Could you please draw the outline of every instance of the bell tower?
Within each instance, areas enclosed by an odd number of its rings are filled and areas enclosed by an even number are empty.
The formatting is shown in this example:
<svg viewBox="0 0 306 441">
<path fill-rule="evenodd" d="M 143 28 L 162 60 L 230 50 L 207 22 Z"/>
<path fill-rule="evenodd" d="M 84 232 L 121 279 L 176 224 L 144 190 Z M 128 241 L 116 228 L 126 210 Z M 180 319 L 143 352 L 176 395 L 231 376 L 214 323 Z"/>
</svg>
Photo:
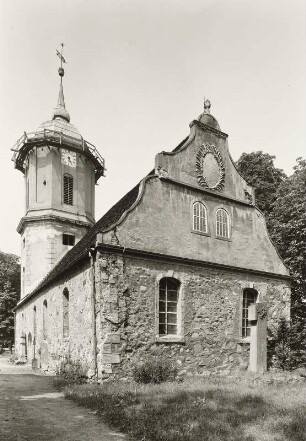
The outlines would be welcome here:
<svg viewBox="0 0 306 441">
<path fill-rule="evenodd" d="M 63 64 L 65 60 L 62 54 L 56 51 L 62 63 L 58 71 L 60 78 L 59 96 L 57 105 L 53 112 L 52 119 L 41 124 L 35 133 L 24 133 L 13 148 L 13 160 L 16 168 L 24 174 L 25 182 L 25 214 L 20 221 L 17 230 L 21 236 L 21 298 L 31 292 L 71 247 L 77 243 L 94 223 L 95 203 L 95 185 L 100 177 L 104 175 L 105 168 L 104 160 L 94 146 L 84 139 L 76 128 L 70 122 L 70 115 L 66 109 L 63 88 L 63 81 L 64 73 Z"/>
</svg>

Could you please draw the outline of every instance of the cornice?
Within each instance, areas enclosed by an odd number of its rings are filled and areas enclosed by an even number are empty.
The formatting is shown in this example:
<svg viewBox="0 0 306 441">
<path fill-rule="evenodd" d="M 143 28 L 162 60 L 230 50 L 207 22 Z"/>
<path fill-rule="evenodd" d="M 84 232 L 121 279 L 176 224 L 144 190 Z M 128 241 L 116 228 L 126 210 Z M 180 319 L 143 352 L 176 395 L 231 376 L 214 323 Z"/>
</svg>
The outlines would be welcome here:
<svg viewBox="0 0 306 441">
<path fill-rule="evenodd" d="M 212 268 L 219 269 L 226 271 L 233 272 L 245 273 L 262 276 L 263 277 L 268 277 L 287 280 L 292 280 L 292 277 L 289 275 L 274 273 L 258 270 L 251 269 L 243 267 L 239 267 L 213 262 L 195 259 L 190 259 L 172 255 L 158 253 L 150 251 L 146 251 L 137 249 L 127 248 L 120 246 L 98 243 L 97 244 L 96 249 L 99 251 L 113 252 L 117 252 L 121 253 L 127 257 L 139 258 L 149 260 L 159 260 L 159 261 L 179 263 L 184 265 L 188 265 Z"/>
<path fill-rule="evenodd" d="M 119 253 L 128 258 L 141 259 L 152 261 L 167 262 L 189 266 L 195 266 L 222 270 L 223 271 L 240 273 L 268 278 L 287 280 L 288 281 L 292 281 L 292 277 L 289 275 L 274 273 L 258 270 L 248 269 L 250 268 L 239 267 L 207 261 L 194 259 L 185 258 L 177 256 L 142 250 L 122 247 L 118 245 L 106 244 L 97 242 L 96 244 L 95 251 L 113 253 Z M 61 279 L 64 275 L 67 279 L 67 272 L 65 273 L 61 273 L 49 282 L 36 287 L 33 291 L 20 300 L 14 310 L 16 310 L 25 303 L 39 294 L 42 290 L 55 283 L 55 281 Z M 82 255 L 75 265 L 85 259 L 86 256 Z M 73 266 L 67 270 L 69 271 L 73 270 Z"/>
<path fill-rule="evenodd" d="M 221 138 L 226 139 L 228 138 L 228 134 L 225 133 L 212 127 L 200 122 L 201 121 L 195 120 L 193 120 L 189 125 L 191 129 L 194 125 L 195 125 L 206 131 L 210 132 Z"/>
<path fill-rule="evenodd" d="M 54 215 L 39 215 L 41 216 L 22 217 L 17 227 L 17 232 L 20 234 L 23 230 L 26 224 L 36 222 L 55 221 L 68 224 L 90 228 L 93 224 L 93 223 L 76 220 Z"/>
</svg>

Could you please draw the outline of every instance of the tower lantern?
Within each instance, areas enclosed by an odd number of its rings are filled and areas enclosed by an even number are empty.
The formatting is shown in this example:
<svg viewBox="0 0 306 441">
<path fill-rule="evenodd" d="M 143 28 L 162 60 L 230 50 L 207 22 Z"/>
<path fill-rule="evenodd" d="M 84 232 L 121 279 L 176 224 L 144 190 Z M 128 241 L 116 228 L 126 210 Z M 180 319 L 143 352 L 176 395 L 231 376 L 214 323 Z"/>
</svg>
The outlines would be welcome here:
<svg viewBox="0 0 306 441">
<path fill-rule="evenodd" d="M 69 249 L 83 237 L 86 232 L 94 223 L 95 201 L 95 184 L 104 173 L 105 169 L 104 160 L 94 145 L 84 139 L 75 126 L 70 123 L 70 115 L 66 109 L 63 88 L 63 82 L 64 70 L 62 64 L 66 62 L 61 52 L 57 51 L 61 64 L 59 69 L 60 83 L 58 101 L 52 115 L 52 119 L 42 123 L 36 131 L 31 133 L 24 132 L 13 148 L 13 160 L 16 168 L 24 174 L 25 179 L 26 211 L 19 223 L 17 230 L 21 236 L 22 248 L 21 252 L 22 280 L 22 297 L 35 288 L 38 284 Z"/>
</svg>

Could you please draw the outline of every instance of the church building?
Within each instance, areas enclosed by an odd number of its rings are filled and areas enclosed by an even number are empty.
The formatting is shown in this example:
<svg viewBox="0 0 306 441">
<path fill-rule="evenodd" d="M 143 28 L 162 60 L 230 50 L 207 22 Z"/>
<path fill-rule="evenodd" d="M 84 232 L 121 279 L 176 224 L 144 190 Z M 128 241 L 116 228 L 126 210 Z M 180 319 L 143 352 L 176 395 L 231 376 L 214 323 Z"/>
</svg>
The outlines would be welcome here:
<svg viewBox="0 0 306 441">
<path fill-rule="evenodd" d="M 24 174 L 26 191 L 26 211 L 18 226 L 21 242 L 22 295 L 16 310 L 15 348 L 18 356 L 42 370 L 53 372 L 65 363 L 81 365 L 88 376 L 101 379 L 130 377 L 134 364 L 149 355 L 157 355 L 177 363 L 180 373 L 205 375 L 209 372 L 221 372 L 225 375 L 239 369 L 247 369 L 249 362 L 250 334 L 249 305 L 264 302 L 267 306 L 267 327 L 275 325 L 281 317 L 290 317 L 290 276 L 268 234 L 264 217 L 256 205 L 254 190 L 238 172 L 229 152 L 228 135 L 222 131 L 217 120 L 211 113 L 211 103 L 206 99 L 203 113 L 189 124 L 190 134 L 173 150 L 156 154 L 154 169 L 95 223 L 95 183 L 105 174 L 104 160 L 94 146 L 84 139 L 70 121 L 70 116 L 65 107 L 62 79 L 65 71 L 60 67 L 60 89 L 58 103 L 51 120 L 44 123 L 33 133 L 24 133 L 14 148 L 14 166 Z"/>
</svg>

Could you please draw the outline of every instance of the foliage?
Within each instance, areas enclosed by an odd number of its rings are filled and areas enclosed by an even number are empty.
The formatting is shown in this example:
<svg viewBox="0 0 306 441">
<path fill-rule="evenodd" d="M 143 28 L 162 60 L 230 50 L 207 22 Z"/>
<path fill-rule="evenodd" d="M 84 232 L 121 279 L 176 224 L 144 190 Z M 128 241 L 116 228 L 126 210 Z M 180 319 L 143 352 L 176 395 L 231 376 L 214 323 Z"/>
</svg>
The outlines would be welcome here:
<svg viewBox="0 0 306 441">
<path fill-rule="evenodd" d="M 306 353 L 304 348 L 306 335 L 306 329 L 303 327 L 301 322 L 297 322 L 289 323 L 283 316 L 279 321 L 277 328 L 274 332 L 269 329 L 268 346 L 268 361 L 269 367 L 271 367 L 290 371 L 294 369 L 306 366 Z"/>
<path fill-rule="evenodd" d="M 294 315 L 301 319 L 305 319 L 306 314 L 305 310 L 306 300 L 306 161 L 298 157 L 293 175 L 282 182 L 277 191 L 277 197 L 272 206 L 272 214 L 270 222 L 270 229 L 273 239 L 285 262 L 290 269 L 293 277 L 293 294 L 292 298 Z"/>
<path fill-rule="evenodd" d="M 306 352 L 305 348 L 306 336 L 306 330 L 300 321 L 294 321 L 290 323 L 284 318 L 282 316 L 279 321 L 277 328 L 274 332 L 270 330 L 268 341 L 268 359 L 269 367 L 278 368 L 282 370 L 288 370 L 290 371 L 294 369 L 306 366 Z"/>
<path fill-rule="evenodd" d="M 149 357 L 142 362 L 134 366 L 133 373 L 133 377 L 136 382 L 141 383 L 154 383 L 158 384 L 167 381 L 173 381 L 176 377 L 177 373 L 177 369 L 170 360 L 163 358 L 155 356 L 156 357 Z"/>
<path fill-rule="evenodd" d="M 65 361 L 61 362 L 56 372 L 56 376 L 53 381 L 55 387 L 60 390 L 69 385 L 75 384 L 80 385 L 86 383 L 88 378 L 86 369 L 82 366 L 80 362 Z"/>
<path fill-rule="evenodd" d="M 13 308 L 16 306 L 20 296 L 20 269 L 19 258 L 12 254 L 8 254 L 0 252 L 0 345 L 7 346 L 12 346 L 14 339 L 14 317 Z"/>
<path fill-rule="evenodd" d="M 171 382 L 160 385 L 113 382 L 100 385 L 74 385 L 65 389 L 65 397 L 91 409 L 100 416 L 111 426 L 140 440 L 151 441 L 200 441 L 204 439 L 208 441 L 252 441 L 264 439 L 276 439 L 280 441 L 305 441 L 304 425 L 305 421 L 304 395 L 299 384 L 256 385 L 256 388 L 229 380 L 214 381 L 213 377 L 208 381 L 202 378 L 188 380 L 183 383 Z"/>
<path fill-rule="evenodd" d="M 236 167 L 240 173 L 249 184 L 255 187 L 256 204 L 266 216 L 270 214 L 272 209 L 272 205 L 276 199 L 276 195 L 278 187 L 286 178 L 286 176 L 283 170 L 279 169 L 274 166 L 274 162 L 275 156 L 270 155 L 261 151 L 258 151 L 250 153 L 243 153 L 236 163 Z"/>
<path fill-rule="evenodd" d="M 286 178 L 282 170 L 276 169 L 273 163 L 274 157 L 262 152 L 255 152 L 250 154 L 243 154 L 237 163 L 237 168 L 246 180 L 256 187 L 256 203 L 266 215 L 267 225 L 270 235 L 285 263 L 289 268 L 293 279 L 291 301 L 291 318 L 290 331 L 283 333 L 289 335 L 288 339 L 278 346 L 279 355 L 290 347 L 290 362 L 286 363 L 287 367 L 294 362 L 299 366 L 306 361 L 306 349 L 304 341 L 300 337 L 306 327 L 306 161 L 301 158 L 297 158 L 297 164 L 294 168 L 294 172 L 291 176 Z M 283 363 L 279 360 L 280 366 Z M 284 323 L 280 326 L 284 328 Z"/>
</svg>

